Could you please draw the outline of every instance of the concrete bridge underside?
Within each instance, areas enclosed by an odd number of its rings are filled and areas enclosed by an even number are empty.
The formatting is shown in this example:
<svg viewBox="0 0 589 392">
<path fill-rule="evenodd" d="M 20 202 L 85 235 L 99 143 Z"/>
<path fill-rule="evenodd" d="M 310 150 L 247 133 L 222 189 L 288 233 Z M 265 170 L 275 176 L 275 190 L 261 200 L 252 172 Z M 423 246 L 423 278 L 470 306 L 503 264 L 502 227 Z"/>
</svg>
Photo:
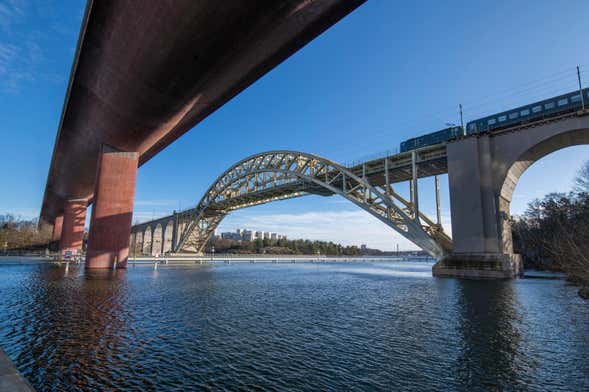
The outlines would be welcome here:
<svg viewBox="0 0 589 392">
<path fill-rule="evenodd" d="M 91 202 L 98 211 L 92 220 L 89 241 L 98 253 L 125 260 L 124 244 L 115 240 L 130 229 L 136 169 L 237 94 L 360 5 L 366 0 L 259 0 L 255 1 L 177 0 L 170 2 L 155 0 L 131 1 L 98 1 L 88 0 L 71 74 L 47 181 L 40 218 L 43 227 L 53 227 L 54 240 L 66 237 L 60 248 L 79 250 L 86 208 Z M 104 203 L 97 202 L 101 178 L 108 182 L 102 185 Z M 122 228 L 118 236 L 109 237 L 109 226 Z M 115 201 L 109 199 L 114 192 L 125 193 Z M 120 208 L 112 208 L 117 202 Z"/>
</svg>

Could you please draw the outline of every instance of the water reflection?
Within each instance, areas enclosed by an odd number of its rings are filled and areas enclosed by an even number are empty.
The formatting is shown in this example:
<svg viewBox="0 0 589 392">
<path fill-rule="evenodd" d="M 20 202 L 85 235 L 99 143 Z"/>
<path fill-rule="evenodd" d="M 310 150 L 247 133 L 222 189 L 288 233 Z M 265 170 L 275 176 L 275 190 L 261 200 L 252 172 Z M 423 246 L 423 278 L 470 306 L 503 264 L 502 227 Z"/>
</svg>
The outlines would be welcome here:
<svg viewBox="0 0 589 392">
<path fill-rule="evenodd" d="M 433 278 L 423 273 L 432 266 L 424 263 L 328 263 L 318 264 L 274 265 L 163 266 L 155 272 L 150 266 L 114 271 L 86 271 L 71 263 L 67 274 L 64 266 L 4 266 L 0 278 L 0 343 L 37 390 L 183 390 L 206 389 L 343 390 L 521 390 L 529 389 L 580 390 L 589 383 L 587 364 L 589 313 L 585 304 L 570 296 L 564 282 L 539 280 L 502 282 L 477 282 Z"/>
<path fill-rule="evenodd" d="M 493 390 L 504 390 L 526 382 L 525 377 L 525 369 L 521 368 L 516 360 L 521 339 L 521 316 L 519 312 L 519 305 L 514 281 L 500 281 L 486 282 L 461 280 L 457 282 L 458 297 L 459 331 L 462 337 L 459 348 L 460 352 L 456 366 L 456 374 L 462 385 Z"/>
<path fill-rule="evenodd" d="M 93 282 L 108 281 L 116 286 L 125 281 L 127 277 L 127 269 L 118 269 L 114 270 L 106 269 L 84 269 L 83 272 L 84 277 L 87 282 Z M 93 286 L 96 287 L 96 285 Z"/>
<path fill-rule="evenodd" d="M 117 385 L 116 374 L 104 370 L 117 368 L 125 363 L 125 352 L 129 342 L 122 341 L 137 334 L 130 323 L 132 309 L 127 306 L 126 281 L 126 274 L 125 270 L 83 272 L 71 265 L 67 274 L 64 278 L 65 264 L 60 267 L 39 268 L 28 283 L 31 301 L 26 304 L 28 310 L 21 324 L 20 334 L 27 337 L 19 340 L 24 344 L 16 361 L 28 367 L 27 375 L 34 385 L 43 385 L 45 389 L 50 390 L 57 385 L 71 385 L 71 388 L 85 388 L 93 386 L 84 375 L 90 368 L 99 378 L 104 387 Z"/>
</svg>

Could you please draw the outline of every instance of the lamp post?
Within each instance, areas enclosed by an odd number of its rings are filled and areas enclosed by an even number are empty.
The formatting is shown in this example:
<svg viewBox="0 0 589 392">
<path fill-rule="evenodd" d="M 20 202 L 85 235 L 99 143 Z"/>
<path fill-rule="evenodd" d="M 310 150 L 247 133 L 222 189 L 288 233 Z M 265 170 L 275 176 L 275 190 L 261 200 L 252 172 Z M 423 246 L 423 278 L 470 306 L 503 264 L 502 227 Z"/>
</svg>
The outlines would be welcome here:
<svg viewBox="0 0 589 392">
<path fill-rule="evenodd" d="M 581 79 L 581 75 L 579 66 L 577 66 L 577 74 L 579 87 L 579 91 L 581 99 L 582 109 L 584 112 L 585 108 L 585 104 L 583 94 L 582 84 Z"/>
</svg>

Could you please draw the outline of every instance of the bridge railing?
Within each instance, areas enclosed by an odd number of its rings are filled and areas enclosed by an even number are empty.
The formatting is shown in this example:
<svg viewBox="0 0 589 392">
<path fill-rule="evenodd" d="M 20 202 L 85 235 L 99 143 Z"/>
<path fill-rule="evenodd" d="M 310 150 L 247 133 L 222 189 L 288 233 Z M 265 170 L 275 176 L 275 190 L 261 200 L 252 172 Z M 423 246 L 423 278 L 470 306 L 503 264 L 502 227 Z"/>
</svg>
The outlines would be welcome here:
<svg viewBox="0 0 589 392">
<path fill-rule="evenodd" d="M 352 160 L 342 162 L 342 166 L 347 168 L 351 168 L 359 166 L 364 163 L 376 160 L 383 159 L 399 154 L 399 148 L 393 148 L 387 150 L 369 154 L 364 156 L 359 157 Z"/>
</svg>

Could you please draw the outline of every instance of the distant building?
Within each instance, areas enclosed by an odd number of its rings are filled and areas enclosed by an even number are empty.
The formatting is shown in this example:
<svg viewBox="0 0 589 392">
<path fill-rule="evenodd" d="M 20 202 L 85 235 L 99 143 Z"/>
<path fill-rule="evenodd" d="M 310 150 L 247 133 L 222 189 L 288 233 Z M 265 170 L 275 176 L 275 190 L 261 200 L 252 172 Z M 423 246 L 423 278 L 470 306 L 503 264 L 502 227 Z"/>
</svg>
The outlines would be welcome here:
<svg viewBox="0 0 589 392">
<path fill-rule="evenodd" d="M 242 237 L 243 241 L 247 241 L 250 242 L 255 240 L 255 234 L 253 231 L 249 230 L 243 230 Z"/>
<path fill-rule="evenodd" d="M 221 238 L 223 239 L 232 240 L 238 240 L 238 241 L 242 239 L 241 235 L 235 232 L 225 232 L 221 234 Z"/>
<path fill-rule="evenodd" d="M 235 232 L 225 232 L 218 235 L 215 231 L 214 238 L 220 238 L 228 240 L 245 241 L 249 242 L 254 241 L 258 239 L 266 239 L 275 241 L 280 240 L 286 240 L 287 236 L 276 233 L 259 231 L 255 231 L 246 229 L 236 229 Z"/>
</svg>

